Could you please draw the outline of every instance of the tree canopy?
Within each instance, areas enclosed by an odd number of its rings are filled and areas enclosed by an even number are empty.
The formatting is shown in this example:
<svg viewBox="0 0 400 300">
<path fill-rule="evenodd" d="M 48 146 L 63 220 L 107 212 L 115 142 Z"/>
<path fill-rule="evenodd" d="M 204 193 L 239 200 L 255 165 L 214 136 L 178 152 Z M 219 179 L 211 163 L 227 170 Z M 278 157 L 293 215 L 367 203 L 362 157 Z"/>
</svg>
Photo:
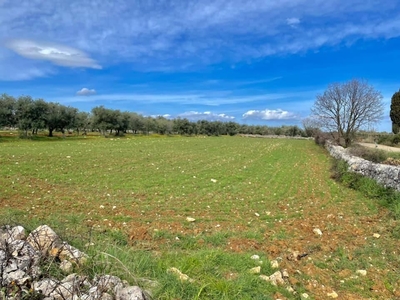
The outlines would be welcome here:
<svg viewBox="0 0 400 300">
<path fill-rule="evenodd" d="M 395 92 L 392 97 L 391 100 L 390 112 L 390 116 L 392 123 L 392 130 L 394 134 L 395 134 L 399 133 L 400 129 L 400 90 L 396 92 Z"/>
</svg>

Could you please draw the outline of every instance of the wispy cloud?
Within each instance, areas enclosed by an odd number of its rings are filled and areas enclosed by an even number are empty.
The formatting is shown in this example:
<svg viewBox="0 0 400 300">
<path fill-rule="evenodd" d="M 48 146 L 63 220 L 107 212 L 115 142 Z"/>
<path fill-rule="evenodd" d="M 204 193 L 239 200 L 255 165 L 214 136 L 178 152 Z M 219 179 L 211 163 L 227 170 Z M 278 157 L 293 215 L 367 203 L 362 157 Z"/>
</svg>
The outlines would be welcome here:
<svg viewBox="0 0 400 300">
<path fill-rule="evenodd" d="M 280 109 L 274 110 L 264 109 L 266 110 L 250 110 L 243 114 L 243 116 L 242 116 L 244 120 L 248 119 L 255 120 L 289 120 L 298 119 L 299 117 L 294 113 Z"/>
<path fill-rule="evenodd" d="M 67 67 L 85 67 L 97 69 L 101 69 L 101 66 L 98 64 L 85 53 L 76 49 L 59 44 L 46 42 L 42 42 L 31 40 L 15 39 L 7 41 L 6 46 L 20 55 L 29 59 L 42 60 L 46 60 L 51 62 L 56 65 Z"/>
<path fill-rule="evenodd" d="M 83 88 L 76 93 L 76 94 L 80 96 L 89 96 L 97 94 L 95 93 L 97 92 L 93 89 Z"/>
<path fill-rule="evenodd" d="M 211 91 L 198 91 L 179 93 L 136 93 L 114 94 L 95 94 L 91 95 L 90 99 L 81 97 L 60 97 L 53 99 L 61 103 L 71 103 L 85 101 L 99 102 L 106 101 L 112 101 L 133 103 L 138 102 L 152 104 L 169 104 L 192 105 L 215 106 L 238 104 L 244 104 L 249 105 L 254 102 L 282 100 L 287 99 L 301 99 L 305 97 L 314 97 L 316 93 L 314 90 L 306 91 L 297 91 L 285 93 L 263 93 L 248 95 L 237 95 L 230 91 L 222 91 L 215 90 Z"/>
</svg>

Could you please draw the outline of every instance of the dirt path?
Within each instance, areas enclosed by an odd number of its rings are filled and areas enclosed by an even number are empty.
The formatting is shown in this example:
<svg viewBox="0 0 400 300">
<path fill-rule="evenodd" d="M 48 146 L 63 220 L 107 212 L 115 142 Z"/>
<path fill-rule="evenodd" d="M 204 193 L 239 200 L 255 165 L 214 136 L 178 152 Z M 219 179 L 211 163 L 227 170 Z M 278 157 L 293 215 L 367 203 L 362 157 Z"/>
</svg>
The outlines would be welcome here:
<svg viewBox="0 0 400 300">
<path fill-rule="evenodd" d="M 357 143 L 359 144 L 366 147 L 379 149 L 381 150 L 393 152 L 400 152 L 400 148 L 392 147 L 384 145 L 378 145 L 371 143 Z"/>
</svg>

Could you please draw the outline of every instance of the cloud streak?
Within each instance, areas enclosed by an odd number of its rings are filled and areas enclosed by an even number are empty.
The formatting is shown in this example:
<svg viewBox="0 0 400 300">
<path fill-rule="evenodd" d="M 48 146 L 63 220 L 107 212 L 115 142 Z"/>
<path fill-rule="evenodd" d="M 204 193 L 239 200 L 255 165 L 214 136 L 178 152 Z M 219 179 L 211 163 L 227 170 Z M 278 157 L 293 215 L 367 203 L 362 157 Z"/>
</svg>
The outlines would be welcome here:
<svg viewBox="0 0 400 300">
<path fill-rule="evenodd" d="M 69 97 L 59 97 L 54 99 L 61 103 L 70 103 L 91 101 L 96 102 L 109 101 L 117 102 L 138 103 L 136 102 L 151 104 L 169 104 L 190 105 L 217 106 L 238 104 L 247 105 L 256 102 L 266 102 L 279 100 L 282 101 L 286 99 L 290 100 L 314 97 L 317 92 L 313 90 L 301 92 L 275 93 L 264 93 L 249 95 L 237 95 L 230 91 L 221 91 L 216 90 L 207 92 L 205 91 L 199 92 L 195 91 L 183 93 L 142 93 L 100 94 L 94 94 L 89 97 L 91 98 Z"/>
<path fill-rule="evenodd" d="M 76 49 L 59 44 L 46 42 L 42 42 L 31 40 L 15 39 L 7 41 L 6 46 L 18 54 L 29 59 L 50 61 L 52 63 L 59 66 L 70 67 L 84 67 L 97 69 L 101 69 L 101 66 L 88 56 L 88 55 L 81 51 Z"/>
</svg>

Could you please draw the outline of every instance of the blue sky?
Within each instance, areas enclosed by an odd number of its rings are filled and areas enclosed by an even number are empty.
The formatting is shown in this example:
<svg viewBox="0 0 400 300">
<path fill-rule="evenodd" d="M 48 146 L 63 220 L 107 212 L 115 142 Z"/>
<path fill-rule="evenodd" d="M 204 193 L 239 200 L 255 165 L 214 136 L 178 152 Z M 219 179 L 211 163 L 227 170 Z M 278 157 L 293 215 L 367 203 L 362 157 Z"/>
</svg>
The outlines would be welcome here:
<svg viewBox="0 0 400 300">
<path fill-rule="evenodd" d="M 77 1 L 73 0 L 0 0 L 0 92 L 16 96 L 27 95 L 76 107 L 89 112 L 94 106 L 103 105 L 109 108 L 132 111 L 147 115 L 164 115 L 170 117 L 185 117 L 189 119 L 230 120 L 240 123 L 276 126 L 284 124 L 301 124 L 301 119 L 308 116 L 317 94 L 322 93 L 329 83 L 346 81 L 355 78 L 364 78 L 383 94 L 385 105 L 385 118 L 375 129 L 382 131 L 391 131 L 389 115 L 391 97 L 400 87 L 400 0 L 354 0 L 284 0 L 224 1 L 112 0 Z"/>
</svg>

